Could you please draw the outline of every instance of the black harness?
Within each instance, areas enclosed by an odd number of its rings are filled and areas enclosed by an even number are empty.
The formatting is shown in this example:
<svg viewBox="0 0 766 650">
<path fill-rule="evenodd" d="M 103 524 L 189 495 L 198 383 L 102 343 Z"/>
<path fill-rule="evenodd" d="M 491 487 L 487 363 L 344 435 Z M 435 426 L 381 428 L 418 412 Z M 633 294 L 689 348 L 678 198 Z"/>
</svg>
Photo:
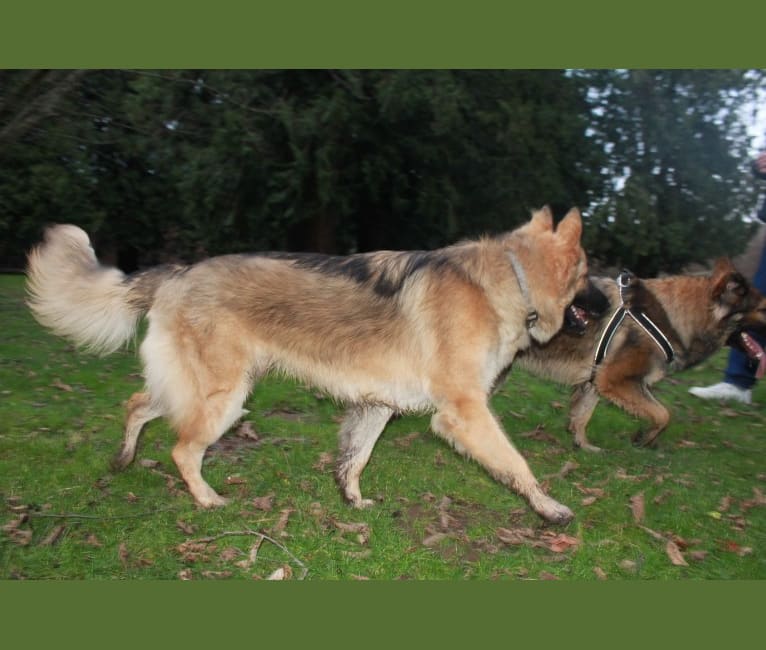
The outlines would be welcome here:
<svg viewBox="0 0 766 650">
<path fill-rule="evenodd" d="M 664 353 L 668 364 L 675 359 L 675 351 L 670 341 L 655 323 L 639 308 L 625 306 L 623 291 L 630 285 L 631 274 L 625 271 L 617 277 L 616 281 L 619 288 L 620 299 L 621 303 L 610 319 L 602 334 L 597 347 L 594 360 L 594 367 L 599 365 L 603 360 L 610 344 L 618 328 L 627 316 L 633 319 Z"/>
</svg>

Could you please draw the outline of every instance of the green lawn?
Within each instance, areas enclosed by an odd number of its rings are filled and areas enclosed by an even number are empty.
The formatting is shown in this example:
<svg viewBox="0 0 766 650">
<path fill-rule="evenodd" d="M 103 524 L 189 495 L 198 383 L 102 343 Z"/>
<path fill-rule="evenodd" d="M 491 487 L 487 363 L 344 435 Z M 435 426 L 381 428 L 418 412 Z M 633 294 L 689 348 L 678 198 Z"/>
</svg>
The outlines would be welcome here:
<svg viewBox="0 0 766 650">
<path fill-rule="evenodd" d="M 296 580 L 405 579 L 504 580 L 766 579 L 766 438 L 763 385 L 756 388 L 752 407 L 702 403 L 686 393 L 690 385 L 718 380 L 726 358 L 723 351 L 702 366 L 664 381 L 655 392 L 673 411 L 673 420 L 656 450 L 633 449 L 628 439 L 641 423 L 609 405 L 598 406 L 588 436 L 606 452 L 596 455 L 573 451 L 565 426 L 569 389 L 514 371 L 493 403 L 512 439 L 553 496 L 576 511 L 576 519 L 564 529 L 544 525 L 520 500 L 428 431 L 428 417 L 402 417 L 392 422 L 381 438 L 362 478 L 362 491 L 379 501 L 371 510 L 355 511 L 342 502 L 332 474 L 340 407 L 302 386 L 272 378 L 258 386 L 250 400 L 246 426 L 228 433 L 206 456 L 205 478 L 232 502 L 216 512 L 196 509 L 169 456 L 174 437 L 162 421 L 151 422 L 142 438 L 136 463 L 122 473 L 111 473 L 108 463 L 120 445 L 124 401 L 142 386 L 134 347 L 103 359 L 75 351 L 69 344 L 40 330 L 24 307 L 21 277 L 0 277 L 0 579 L 258 579 L 277 574 Z"/>
</svg>

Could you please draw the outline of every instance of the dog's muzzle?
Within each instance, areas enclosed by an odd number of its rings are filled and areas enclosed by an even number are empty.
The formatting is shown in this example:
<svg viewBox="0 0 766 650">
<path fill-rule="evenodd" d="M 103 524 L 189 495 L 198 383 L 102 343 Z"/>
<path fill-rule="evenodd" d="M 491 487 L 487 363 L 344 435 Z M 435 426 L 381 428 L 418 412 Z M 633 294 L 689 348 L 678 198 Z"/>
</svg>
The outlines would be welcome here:
<svg viewBox="0 0 766 650">
<path fill-rule="evenodd" d="M 744 353 L 753 364 L 757 364 L 755 376 L 759 379 L 763 377 L 766 373 L 766 354 L 763 348 L 754 337 L 742 330 L 733 333 L 727 341 L 727 345 L 739 350 Z"/>
<path fill-rule="evenodd" d="M 574 304 L 570 304 L 565 311 L 565 325 L 566 329 L 573 331 L 579 334 L 583 334 L 588 324 L 588 317 L 585 309 Z"/>
</svg>

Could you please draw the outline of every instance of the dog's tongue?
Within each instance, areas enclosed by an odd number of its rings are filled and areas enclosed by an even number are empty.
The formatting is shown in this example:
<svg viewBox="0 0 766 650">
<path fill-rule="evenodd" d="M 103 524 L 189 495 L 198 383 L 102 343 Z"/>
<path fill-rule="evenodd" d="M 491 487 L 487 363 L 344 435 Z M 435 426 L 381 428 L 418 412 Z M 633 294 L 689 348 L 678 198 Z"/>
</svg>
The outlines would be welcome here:
<svg viewBox="0 0 766 650">
<path fill-rule="evenodd" d="M 761 379 L 766 373 L 766 355 L 760 344 L 751 336 L 743 331 L 741 335 L 743 344 L 750 358 L 758 361 L 758 367 L 756 371 L 756 378 Z"/>
</svg>

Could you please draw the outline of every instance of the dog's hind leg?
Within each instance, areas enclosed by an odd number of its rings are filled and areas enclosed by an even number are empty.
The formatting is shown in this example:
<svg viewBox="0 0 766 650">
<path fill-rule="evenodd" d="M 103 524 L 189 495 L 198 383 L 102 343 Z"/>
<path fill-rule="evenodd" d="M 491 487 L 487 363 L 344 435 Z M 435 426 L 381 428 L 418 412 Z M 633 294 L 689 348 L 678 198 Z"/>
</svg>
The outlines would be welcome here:
<svg viewBox="0 0 766 650">
<path fill-rule="evenodd" d="M 145 424 L 152 420 L 162 416 L 163 412 L 151 399 L 149 394 L 145 392 L 136 392 L 129 399 L 127 403 L 127 411 L 124 430 L 124 435 L 121 449 L 111 462 L 112 470 L 117 471 L 125 469 L 134 460 L 138 439 Z"/>
<path fill-rule="evenodd" d="M 336 471 L 336 478 L 341 489 L 348 502 L 355 507 L 360 508 L 373 505 L 373 500 L 362 498 L 359 482 L 360 476 L 370 457 L 375 444 L 385 427 L 393 412 L 390 408 L 378 406 L 356 406 L 350 408 L 344 419 L 339 433 L 340 453 L 339 460 Z"/>
<path fill-rule="evenodd" d="M 526 461 L 513 445 L 488 407 L 485 396 L 478 393 L 474 395 L 462 394 L 450 400 L 439 400 L 437 413 L 432 417 L 432 427 L 435 432 L 449 441 L 459 452 L 464 453 L 478 462 L 497 480 L 509 487 L 525 499 L 536 513 L 548 521 L 559 524 L 568 523 L 574 516 L 571 510 L 545 494 L 530 469 Z"/>
<path fill-rule="evenodd" d="M 578 385 L 574 389 L 571 397 L 568 428 L 574 437 L 574 447 L 593 452 L 601 452 L 600 448 L 589 443 L 587 439 L 586 429 L 595 408 L 599 400 L 599 395 L 593 383 L 589 381 Z"/>
<path fill-rule="evenodd" d="M 632 415 L 650 421 L 650 430 L 645 433 L 640 431 L 632 437 L 633 443 L 639 446 L 651 446 L 666 427 L 670 420 L 670 414 L 666 407 L 657 400 L 643 383 L 630 379 L 624 379 L 619 382 L 606 383 L 598 389 L 602 396 L 623 409 Z"/>
<path fill-rule="evenodd" d="M 208 447 L 216 442 L 242 415 L 242 406 L 247 395 L 249 387 L 244 381 L 240 386 L 230 389 L 221 389 L 209 395 L 188 415 L 183 423 L 178 427 L 179 439 L 172 452 L 172 457 L 181 475 L 197 504 L 205 508 L 225 505 L 228 501 L 219 495 L 204 479 L 201 472 L 203 457 Z"/>
</svg>

